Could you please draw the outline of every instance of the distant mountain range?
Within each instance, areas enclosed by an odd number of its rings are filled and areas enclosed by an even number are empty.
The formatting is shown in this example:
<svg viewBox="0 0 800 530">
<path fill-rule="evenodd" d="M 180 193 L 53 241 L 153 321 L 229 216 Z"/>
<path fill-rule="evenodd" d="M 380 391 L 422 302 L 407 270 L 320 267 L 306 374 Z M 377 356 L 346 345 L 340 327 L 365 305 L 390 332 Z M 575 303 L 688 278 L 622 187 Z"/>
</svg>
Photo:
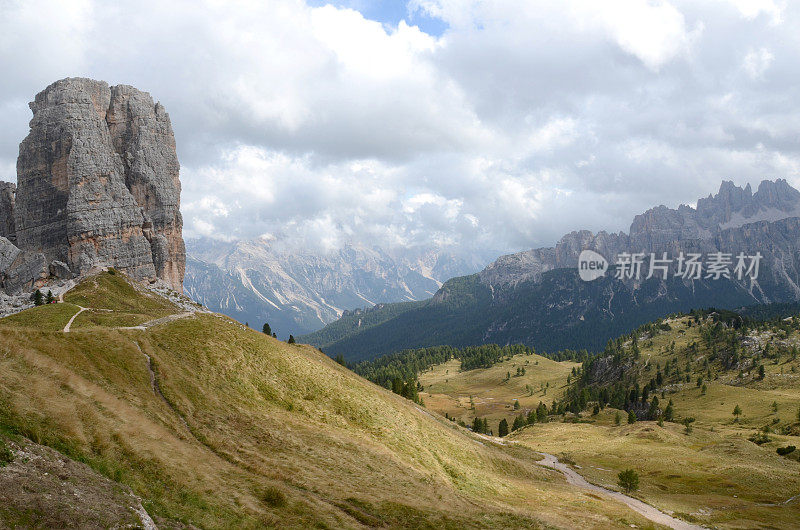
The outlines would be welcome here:
<svg viewBox="0 0 800 530">
<path fill-rule="evenodd" d="M 724 181 L 717 194 L 697 201 L 696 208 L 683 205 L 674 210 L 661 205 L 635 217 L 627 234 L 581 231 L 566 234 L 554 247 L 535 249 L 501 257 L 477 274 L 448 280 L 434 296 L 421 302 L 387 305 L 349 314 L 301 340 L 323 348 L 328 355 L 343 354 L 347 360 L 361 360 L 404 349 L 446 344 L 457 346 L 488 343 L 522 343 L 549 351 L 567 348 L 601 349 L 607 340 L 668 313 L 710 306 L 732 308 L 756 304 L 800 301 L 800 193 L 783 180 L 763 181 L 756 192 Z M 579 254 L 587 248 L 600 254 L 613 264 L 624 253 L 666 254 L 675 259 L 666 278 L 658 273 L 647 280 L 649 258 L 642 263 L 642 277 L 616 279 L 612 271 L 591 283 L 580 280 L 577 269 Z M 717 252 L 731 253 L 734 261 L 729 268 L 733 273 L 738 253 L 763 255 L 757 279 L 744 278 L 699 279 L 676 276 L 679 254 L 699 253 L 706 257 Z"/>
<path fill-rule="evenodd" d="M 246 241 L 224 242 L 206 238 L 186 240 L 187 258 L 184 286 L 186 294 L 216 312 L 220 312 L 258 329 L 266 322 L 282 338 L 314 331 L 335 320 L 348 310 L 392 302 L 424 300 L 436 293 L 446 279 L 480 270 L 489 260 L 428 249 L 406 249 L 389 251 L 352 245 L 330 252 L 288 249 L 278 242 L 261 239 Z"/>
</svg>

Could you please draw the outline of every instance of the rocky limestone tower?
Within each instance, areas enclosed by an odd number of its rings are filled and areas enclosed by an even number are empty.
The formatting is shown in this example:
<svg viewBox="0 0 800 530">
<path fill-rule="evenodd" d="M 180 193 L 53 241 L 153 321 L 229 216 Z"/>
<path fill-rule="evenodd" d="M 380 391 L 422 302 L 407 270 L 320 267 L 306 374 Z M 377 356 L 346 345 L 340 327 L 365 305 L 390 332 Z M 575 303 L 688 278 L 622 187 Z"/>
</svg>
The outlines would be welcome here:
<svg viewBox="0 0 800 530">
<path fill-rule="evenodd" d="M 38 94 L 30 106 L 33 112 L 29 135 L 21 142 L 17 168 L 18 179 L 14 210 L 16 245 L 24 251 L 42 253 L 48 261 L 65 262 L 73 274 L 81 274 L 96 266 L 113 266 L 140 280 L 160 278 L 181 292 L 185 263 L 185 251 L 182 235 L 182 219 L 179 209 L 180 193 L 179 170 L 174 137 L 169 117 L 162 106 L 154 102 L 149 94 L 125 85 L 110 87 L 105 82 L 82 78 L 68 78 L 54 83 Z"/>
<path fill-rule="evenodd" d="M 0 181 L 0 236 L 5 238 L 12 243 L 16 243 L 16 230 L 14 216 L 14 210 L 16 189 L 16 185 L 12 183 Z"/>
</svg>

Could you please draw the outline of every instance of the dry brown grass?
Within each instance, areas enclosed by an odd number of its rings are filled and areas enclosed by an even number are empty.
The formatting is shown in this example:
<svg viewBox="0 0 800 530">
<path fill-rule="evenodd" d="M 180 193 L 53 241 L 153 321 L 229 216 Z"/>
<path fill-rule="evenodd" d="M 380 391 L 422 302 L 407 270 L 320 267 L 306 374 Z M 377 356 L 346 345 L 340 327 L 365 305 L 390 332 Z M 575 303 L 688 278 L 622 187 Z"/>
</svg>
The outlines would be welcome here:
<svg viewBox="0 0 800 530">
<path fill-rule="evenodd" d="M 433 367 L 418 377 L 425 390 L 422 394 L 426 407 L 443 415 L 448 415 L 469 425 L 475 417 L 489 418 L 492 429 L 496 432 L 497 424 L 504 417 L 511 423 L 516 415 L 525 414 L 542 402 L 549 406 L 554 399 L 561 397 L 566 387 L 566 380 L 573 367 L 581 365 L 570 362 L 556 362 L 536 354 L 530 355 L 517 355 L 486 369 L 460 371 L 460 361 L 454 360 Z M 515 376 L 518 367 L 525 367 L 526 373 L 522 376 Z M 515 400 L 519 401 L 521 409 L 514 411 L 513 405 Z M 506 381 L 508 373 L 513 376 Z"/>
<path fill-rule="evenodd" d="M 577 464 L 579 472 L 594 483 L 616 489 L 617 473 L 630 467 L 640 474 L 640 490 L 636 495 L 656 507 L 685 519 L 714 527 L 737 528 L 757 528 L 767 524 L 773 528 L 795 528 L 800 516 L 800 503 L 781 504 L 790 497 L 800 493 L 800 464 L 777 455 L 772 447 L 760 447 L 746 439 L 742 431 L 696 427 L 690 435 L 685 434 L 681 425 L 666 422 L 662 428 L 654 422 L 638 422 L 633 425 L 613 426 L 613 411 L 607 410 L 592 424 L 551 423 L 532 426 L 513 434 L 511 438 L 529 447 L 558 455 Z"/>
<path fill-rule="evenodd" d="M 311 347 L 285 344 L 217 315 L 202 315 L 142 331 L 80 327 L 67 334 L 0 325 L 0 425 L 90 464 L 104 475 L 130 486 L 144 501 L 149 512 L 204 527 L 260 528 L 265 526 L 346 528 L 374 524 L 390 527 L 440 528 L 577 527 L 646 527 L 648 523 L 625 507 L 575 491 L 557 474 L 534 465 L 534 453 L 521 447 L 504 447 L 475 439 L 470 433 L 353 374 Z M 74 300 L 84 306 L 156 314 L 167 309 L 148 297 L 111 303 L 120 275 L 76 292 Z M 152 358 L 163 398 L 153 392 L 143 351 Z"/>
</svg>

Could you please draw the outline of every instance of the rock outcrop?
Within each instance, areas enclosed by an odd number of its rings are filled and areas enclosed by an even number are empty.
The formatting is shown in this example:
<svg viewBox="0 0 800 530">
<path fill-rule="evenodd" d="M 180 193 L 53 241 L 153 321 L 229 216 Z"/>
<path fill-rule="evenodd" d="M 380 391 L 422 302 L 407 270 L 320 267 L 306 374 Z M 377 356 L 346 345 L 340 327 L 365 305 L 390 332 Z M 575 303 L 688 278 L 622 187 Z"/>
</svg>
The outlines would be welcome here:
<svg viewBox="0 0 800 530">
<path fill-rule="evenodd" d="M 178 291 L 182 291 L 185 261 L 180 202 L 179 166 L 171 124 L 165 109 L 146 93 L 125 85 L 110 87 L 104 82 L 81 78 L 68 78 L 54 83 L 38 94 L 30 106 L 33 112 L 29 135 L 21 142 L 17 168 L 17 190 L 7 183 L 0 189 L 0 234 L 23 251 L 3 276 L 3 289 L 9 291 L 36 284 L 49 276 L 80 275 L 98 266 L 112 266 L 139 280 L 162 280 Z"/>
<path fill-rule="evenodd" d="M 0 182 L 0 237 L 5 238 L 13 244 L 16 244 L 16 230 L 14 218 L 14 213 L 16 189 L 16 184 L 5 182 Z"/>
</svg>

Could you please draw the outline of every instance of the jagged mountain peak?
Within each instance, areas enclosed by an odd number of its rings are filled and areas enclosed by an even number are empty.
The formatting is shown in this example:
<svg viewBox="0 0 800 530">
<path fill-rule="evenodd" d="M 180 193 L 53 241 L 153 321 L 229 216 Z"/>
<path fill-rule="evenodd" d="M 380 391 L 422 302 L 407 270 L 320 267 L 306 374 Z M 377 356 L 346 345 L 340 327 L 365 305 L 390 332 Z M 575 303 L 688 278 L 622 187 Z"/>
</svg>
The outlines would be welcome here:
<svg viewBox="0 0 800 530">
<path fill-rule="evenodd" d="M 500 257 L 480 273 L 482 282 L 489 285 L 512 285 L 529 280 L 538 281 L 543 273 L 553 269 L 575 267 L 581 250 L 590 249 L 610 258 L 623 251 L 647 253 L 674 247 L 680 242 L 693 241 L 695 245 L 708 246 L 722 231 L 761 221 L 771 222 L 800 216 L 800 193 L 784 179 L 763 180 L 754 194 L 750 185 L 743 188 L 730 181 L 723 181 L 717 194 L 697 201 L 697 207 L 682 205 L 675 209 L 662 205 L 651 208 L 633 219 L 628 233 L 620 232 L 616 234 L 602 231 L 595 234 L 587 230 L 573 231 L 563 236 L 554 247 L 534 249 Z"/>
</svg>

